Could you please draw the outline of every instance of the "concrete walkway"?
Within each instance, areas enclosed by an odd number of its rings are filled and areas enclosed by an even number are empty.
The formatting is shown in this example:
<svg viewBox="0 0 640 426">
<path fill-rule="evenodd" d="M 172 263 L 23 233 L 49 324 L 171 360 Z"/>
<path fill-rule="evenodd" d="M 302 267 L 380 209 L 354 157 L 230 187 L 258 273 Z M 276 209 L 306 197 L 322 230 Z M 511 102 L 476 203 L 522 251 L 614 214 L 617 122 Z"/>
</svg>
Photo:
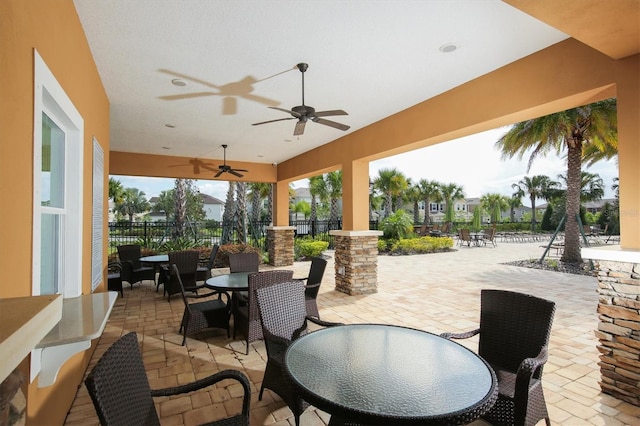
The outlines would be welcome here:
<svg viewBox="0 0 640 426">
<path fill-rule="evenodd" d="M 472 330 L 478 324 L 481 288 L 497 288 L 523 292 L 556 301 L 557 309 L 552 331 L 549 360 L 544 371 L 543 382 L 552 424 L 563 425 L 639 425 L 640 409 L 600 392 L 597 343 L 593 332 L 597 326 L 597 283 L 596 278 L 503 265 L 508 261 L 539 258 L 543 251 L 539 243 L 498 242 L 498 247 L 463 247 L 454 252 L 411 256 L 378 256 L 378 293 L 365 296 L 349 296 L 335 291 L 333 256 L 329 261 L 318 300 L 321 317 L 326 320 L 348 323 L 386 323 L 407 326 L 435 333 Z M 118 300 L 89 368 L 93 365 L 108 346 L 120 336 L 130 331 L 136 331 L 141 342 L 147 373 L 153 388 L 182 384 L 227 367 L 244 371 L 252 382 L 251 425 L 294 425 L 292 414 L 278 396 L 267 391 L 262 401 L 257 399 L 267 355 L 263 342 L 254 342 L 246 356 L 244 342 L 227 339 L 224 331 L 208 331 L 188 339 L 186 347 L 180 346 L 182 337 L 177 333 L 184 306 L 178 297 L 168 303 L 150 282 L 125 289 L 125 297 Z M 237 412 L 240 403 L 235 386 L 227 386 L 176 398 L 157 400 L 157 408 L 163 425 L 193 425 Z M 94 408 L 84 386 L 81 386 L 65 425 L 98 425 Z M 302 426 L 326 425 L 329 419 L 327 414 L 310 407 L 301 417 Z M 297 262 L 292 267 L 295 276 L 305 276 L 309 267 L 309 262 Z M 475 350 L 478 340 L 470 339 L 462 343 Z M 473 425 L 486 425 L 482 420 Z M 226 273 L 225 268 L 215 272 Z"/>
</svg>

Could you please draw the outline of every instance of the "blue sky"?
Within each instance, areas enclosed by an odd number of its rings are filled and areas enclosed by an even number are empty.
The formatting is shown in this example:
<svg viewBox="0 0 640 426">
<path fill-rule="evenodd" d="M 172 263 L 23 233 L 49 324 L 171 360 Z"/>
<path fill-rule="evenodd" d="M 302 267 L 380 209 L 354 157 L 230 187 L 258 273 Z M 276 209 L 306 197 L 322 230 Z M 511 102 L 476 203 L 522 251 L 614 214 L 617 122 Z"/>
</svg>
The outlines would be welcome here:
<svg viewBox="0 0 640 426">
<path fill-rule="evenodd" d="M 370 176 L 374 179 L 380 169 L 396 168 L 416 182 L 421 179 L 434 180 L 444 183 L 455 183 L 463 187 L 466 197 L 479 197 L 487 193 L 499 193 L 510 196 L 513 191 L 511 185 L 517 182 L 527 175 L 531 176 L 541 174 L 557 180 L 558 174 L 566 174 L 566 162 L 564 158 L 553 155 L 537 159 L 528 174 L 526 169 L 528 161 L 527 155 L 521 160 L 514 159 L 502 160 L 500 152 L 493 147 L 496 142 L 509 128 L 499 128 L 407 153 L 383 159 L 370 163 Z M 134 187 L 144 192 L 148 198 L 158 195 L 161 191 L 173 188 L 174 179 L 121 176 L 112 176 L 122 183 L 123 187 Z M 618 177 L 618 168 L 615 161 L 602 161 L 588 169 L 583 165 L 583 170 L 599 174 L 605 185 L 605 198 L 613 198 L 611 187 L 614 177 Z M 198 180 L 197 184 L 201 192 L 225 201 L 228 185 L 225 181 Z M 294 182 L 294 188 L 307 187 L 306 180 Z M 524 205 L 528 205 L 528 200 L 523 200 Z"/>
</svg>

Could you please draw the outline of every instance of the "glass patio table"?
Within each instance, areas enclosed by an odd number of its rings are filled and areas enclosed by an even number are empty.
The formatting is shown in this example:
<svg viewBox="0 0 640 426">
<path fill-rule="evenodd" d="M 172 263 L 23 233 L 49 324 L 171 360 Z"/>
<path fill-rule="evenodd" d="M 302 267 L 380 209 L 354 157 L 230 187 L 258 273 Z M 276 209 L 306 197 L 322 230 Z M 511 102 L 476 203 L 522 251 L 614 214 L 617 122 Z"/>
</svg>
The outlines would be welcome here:
<svg viewBox="0 0 640 426">
<path fill-rule="evenodd" d="M 331 415 L 330 426 L 351 423 L 389 425 L 460 424 L 470 423 L 488 411 L 497 399 L 497 380 L 493 369 L 478 355 L 461 345 L 428 332 L 397 326 L 374 324 L 357 324 L 325 328 L 308 334 L 294 341 L 285 353 L 285 368 L 296 388 L 309 403 Z"/>
<path fill-rule="evenodd" d="M 248 291 L 248 276 L 252 273 L 248 272 L 237 272 L 235 273 L 225 274 L 212 277 L 206 280 L 205 285 L 207 288 L 219 291 L 227 292 L 240 291 Z"/>
</svg>

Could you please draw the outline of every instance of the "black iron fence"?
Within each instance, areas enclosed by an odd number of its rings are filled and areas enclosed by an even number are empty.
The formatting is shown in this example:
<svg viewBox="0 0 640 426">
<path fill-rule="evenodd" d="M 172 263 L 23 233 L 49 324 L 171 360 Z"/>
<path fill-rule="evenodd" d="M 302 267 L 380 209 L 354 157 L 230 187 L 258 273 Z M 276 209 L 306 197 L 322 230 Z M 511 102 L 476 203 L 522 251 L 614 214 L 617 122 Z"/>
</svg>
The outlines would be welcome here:
<svg viewBox="0 0 640 426">
<path fill-rule="evenodd" d="M 139 244 L 144 247 L 157 249 L 165 245 L 170 245 L 175 239 L 176 231 L 174 222 L 109 222 L 109 245 L 113 248 L 125 244 Z M 182 244 L 195 246 L 211 246 L 215 244 L 221 244 L 222 240 L 233 242 L 240 241 L 243 230 L 239 228 L 237 222 L 232 223 L 212 221 L 190 222 L 186 223 Z M 295 236 L 299 238 L 307 236 L 318 240 L 327 241 L 331 250 L 334 246 L 334 239 L 328 231 L 342 229 L 342 221 L 315 220 L 297 220 L 290 222 L 290 226 L 294 227 Z M 247 243 L 266 251 L 266 230 L 270 224 L 266 222 L 251 222 L 247 223 L 246 236 Z M 378 229 L 378 221 L 370 221 L 369 229 Z"/>
</svg>

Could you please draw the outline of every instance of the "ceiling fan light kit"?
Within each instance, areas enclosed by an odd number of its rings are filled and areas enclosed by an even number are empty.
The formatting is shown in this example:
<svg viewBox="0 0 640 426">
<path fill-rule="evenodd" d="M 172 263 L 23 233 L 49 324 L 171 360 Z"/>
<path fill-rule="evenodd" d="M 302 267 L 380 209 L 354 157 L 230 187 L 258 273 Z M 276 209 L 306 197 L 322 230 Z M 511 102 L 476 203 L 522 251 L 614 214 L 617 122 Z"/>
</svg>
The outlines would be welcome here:
<svg viewBox="0 0 640 426">
<path fill-rule="evenodd" d="M 348 115 L 344 110 L 338 110 L 320 111 L 316 112 L 315 108 L 305 105 L 304 94 L 304 74 L 308 68 L 308 64 L 304 63 L 300 63 L 295 66 L 300 70 L 302 77 L 302 105 L 295 106 L 289 110 L 273 106 L 269 106 L 269 108 L 289 113 L 292 117 L 278 119 L 254 123 L 253 125 L 260 125 L 275 122 L 296 119 L 298 120 L 294 129 L 294 136 L 298 136 L 303 134 L 305 129 L 306 123 L 310 120 L 316 123 L 328 126 L 344 131 L 348 130 L 350 126 L 340 123 L 322 118 L 321 117 L 344 115 Z"/>
</svg>

